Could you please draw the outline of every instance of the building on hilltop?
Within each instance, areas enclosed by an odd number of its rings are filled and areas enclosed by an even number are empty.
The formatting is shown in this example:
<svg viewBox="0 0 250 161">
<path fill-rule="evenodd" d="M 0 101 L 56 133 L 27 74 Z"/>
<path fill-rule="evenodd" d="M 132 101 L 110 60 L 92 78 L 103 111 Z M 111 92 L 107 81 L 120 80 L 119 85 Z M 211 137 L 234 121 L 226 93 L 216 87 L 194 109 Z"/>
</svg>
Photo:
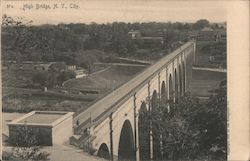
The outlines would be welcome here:
<svg viewBox="0 0 250 161">
<path fill-rule="evenodd" d="M 76 78 L 81 78 L 87 76 L 88 76 L 88 71 L 86 69 L 80 68 L 79 70 L 79 68 L 75 70 L 74 71 L 76 75 Z"/>
<path fill-rule="evenodd" d="M 137 39 L 141 38 L 141 34 L 139 30 L 132 30 L 128 32 L 128 36 L 129 35 L 131 39 Z"/>
</svg>

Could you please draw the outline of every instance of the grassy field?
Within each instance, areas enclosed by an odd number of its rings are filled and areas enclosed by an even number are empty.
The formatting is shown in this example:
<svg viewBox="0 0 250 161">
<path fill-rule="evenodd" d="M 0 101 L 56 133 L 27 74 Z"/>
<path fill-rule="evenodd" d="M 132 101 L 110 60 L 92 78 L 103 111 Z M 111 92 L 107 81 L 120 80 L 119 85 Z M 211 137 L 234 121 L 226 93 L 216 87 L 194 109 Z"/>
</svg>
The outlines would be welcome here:
<svg viewBox="0 0 250 161">
<path fill-rule="evenodd" d="M 74 79 L 66 82 L 64 86 L 66 88 L 72 88 L 77 89 L 75 88 L 82 89 L 98 89 L 106 92 L 107 91 L 114 89 L 123 83 L 127 81 L 137 74 L 137 73 L 141 71 L 146 67 L 140 66 L 136 67 L 126 66 L 111 66 L 102 72 L 95 74 L 95 73 L 87 77 L 82 78 L 78 79 Z"/>
<path fill-rule="evenodd" d="M 226 78 L 226 73 L 216 72 L 200 70 L 193 70 L 192 73 L 192 80 L 190 86 L 190 91 L 193 95 L 206 97 L 211 95 L 211 91 L 218 88 L 221 81 L 225 80 Z"/>
<path fill-rule="evenodd" d="M 8 86 L 9 87 L 25 87 L 30 84 L 32 76 L 36 71 L 32 70 L 27 71 L 21 70 L 9 70 L 6 69 L 2 70 L 2 86 L 4 87 Z"/>
<path fill-rule="evenodd" d="M 19 112 L 23 113 L 29 112 L 34 110 L 55 111 L 72 111 L 77 112 L 83 110 L 89 102 L 79 101 L 74 101 L 58 99 L 45 97 L 28 97 L 26 98 L 12 98 L 4 99 L 3 102 L 3 111 L 6 112 Z"/>
<path fill-rule="evenodd" d="M 219 68 L 219 66 L 225 66 L 226 60 L 222 59 L 224 60 L 218 60 L 213 62 L 209 62 L 209 58 L 212 54 L 210 52 L 210 46 L 216 44 L 215 42 L 201 42 L 197 41 L 196 52 L 196 66 L 202 67 Z"/>
<path fill-rule="evenodd" d="M 48 92 L 44 92 L 40 89 L 33 89 L 25 87 L 22 82 L 17 82 L 17 74 L 19 78 L 22 73 L 16 73 L 12 71 L 6 72 L 3 75 L 3 79 L 5 83 L 3 85 L 3 112 L 29 112 L 33 110 L 41 110 L 64 111 L 72 111 L 76 112 L 76 113 L 85 109 L 89 103 L 105 94 L 107 92 L 115 88 L 129 80 L 139 72 L 146 67 L 117 66 L 105 67 L 107 68 L 102 67 L 97 70 L 92 74 L 87 77 L 82 78 L 78 79 L 73 79 L 66 82 L 64 87 L 49 89 Z M 101 93 L 91 94 L 81 93 L 81 90 L 97 90 Z M 10 78 L 10 82 L 6 81 Z M 13 84 L 9 83 L 13 81 Z"/>
</svg>

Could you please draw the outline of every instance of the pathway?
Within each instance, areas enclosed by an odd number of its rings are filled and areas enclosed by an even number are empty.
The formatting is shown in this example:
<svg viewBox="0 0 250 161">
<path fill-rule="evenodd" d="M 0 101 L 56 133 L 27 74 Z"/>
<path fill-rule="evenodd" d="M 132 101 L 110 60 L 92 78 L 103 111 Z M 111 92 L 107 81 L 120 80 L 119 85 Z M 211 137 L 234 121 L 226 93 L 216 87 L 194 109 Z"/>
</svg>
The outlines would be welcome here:
<svg viewBox="0 0 250 161">
<path fill-rule="evenodd" d="M 227 71 L 227 69 L 219 68 L 212 68 L 198 67 L 193 67 L 194 70 L 203 70 L 208 71 L 221 72 L 226 73 Z"/>
</svg>

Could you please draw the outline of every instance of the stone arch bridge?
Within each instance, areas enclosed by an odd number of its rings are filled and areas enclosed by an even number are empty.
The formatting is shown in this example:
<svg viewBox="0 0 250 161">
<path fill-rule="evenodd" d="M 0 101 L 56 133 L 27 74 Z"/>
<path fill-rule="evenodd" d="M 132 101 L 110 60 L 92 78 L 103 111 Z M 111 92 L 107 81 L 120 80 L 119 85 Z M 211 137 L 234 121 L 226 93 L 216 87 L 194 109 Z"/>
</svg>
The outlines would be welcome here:
<svg viewBox="0 0 250 161">
<path fill-rule="evenodd" d="M 71 143 L 84 148 L 88 148 L 93 154 L 112 160 L 121 160 L 118 158 L 125 158 L 129 160 L 140 160 L 140 145 L 138 132 L 139 118 L 139 113 L 142 108 L 150 109 L 150 105 L 149 101 L 155 97 L 160 98 L 164 93 L 169 99 L 173 93 L 179 92 L 178 93 L 183 94 L 188 88 L 192 75 L 192 68 L 195 51 L 195 41 L 190 41 L 180 47 L 143 71 L 135 77 L 107 95 L 93 103 L 88 109 L 76 116 L 74 120 L 77 120 L 78 127 L 75 130 L 75 135 L 70 138 Z M 152 149 L 149 155 L 153 155 Z"/>
</svg>

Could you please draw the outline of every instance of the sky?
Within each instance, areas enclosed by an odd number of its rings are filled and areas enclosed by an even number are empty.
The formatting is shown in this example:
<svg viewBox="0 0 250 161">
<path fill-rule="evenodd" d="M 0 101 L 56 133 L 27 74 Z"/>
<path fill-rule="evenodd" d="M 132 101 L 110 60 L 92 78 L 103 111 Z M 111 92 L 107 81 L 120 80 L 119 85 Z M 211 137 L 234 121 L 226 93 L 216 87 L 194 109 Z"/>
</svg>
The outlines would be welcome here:
<svg viewBox="0 0 250 161">
<path fill-rule="evenodd" d="M 183 0 L 174 1 L 166 0 L 102 0 L 53 0 L 46 0 L 42 2 L 37 0 L 2 0 L 2 12 L 13 17 L 22 16 L 29 20 L 33 20 L 33 24 L 47 24 L 70 23 L 89 23 L 93 22 L 100 23 L 115 22 L 113 21 L 122 22 L 166 22 L 170 21 L 175 22 L 194 22 L 200 19 L 206 19 L 212 22 L 222 22 L 226 21 L 226 1 L 221 1 L 209 0 L 211 1 Z M 36 9 L 36 4 L 42 4 L 49 5 L 51 9 Z M 26 5 L 33 6 L 33 8 L 23 10 L 22 8 Z M 13 5 L 13 8 L 7 8 L 7 5 Z M 52 9 L 54 4 L 59 8 Z M 63 3 L 66 8 L 61 8 Z"/>
</svg>

